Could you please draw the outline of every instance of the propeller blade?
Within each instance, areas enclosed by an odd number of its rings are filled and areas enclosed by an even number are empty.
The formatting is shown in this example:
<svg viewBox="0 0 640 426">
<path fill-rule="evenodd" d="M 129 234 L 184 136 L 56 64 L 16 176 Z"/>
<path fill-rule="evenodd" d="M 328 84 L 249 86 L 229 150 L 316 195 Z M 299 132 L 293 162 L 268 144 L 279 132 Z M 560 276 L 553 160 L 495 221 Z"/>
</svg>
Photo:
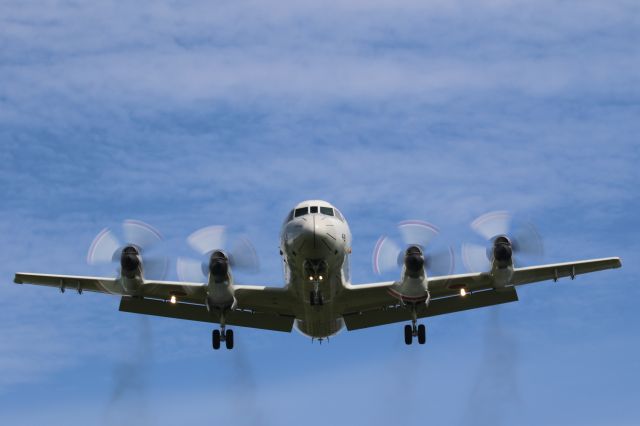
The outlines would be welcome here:
<svg viewBox="0 0 640 426">
<path fill-rule="evenodd" d="M 446 250 L 442 250 L 431 254 L 427 254 L 425 257 L 427 272 L 432 276 L 440 276 L 452 274 L 454 269 L 454 255 L 453 248 L 450 247 Z"/>
<path fill-rule="evenodd" d="M 109 263 L 113 261 L 115 256 L 117 255 L 120 247 L 120 243 L 110 228 L 104 228 L 94 239 L 89 249 L 87 256 L 87 263 L 91 265 Z"/>
<path fill-rule="evenodd" d="M 162 241 L 162 235 L 154 228 L 152 226 L 141 221 L 128 219 L 123 222 L 122 227 L 124 237 L 127 244 L 132 244 L 143 250 L 147 250 Z"/>
<path fill-rule="evenodd" d="M 399 266 L 398 261 L 401 249 L 396 243 L 387 237 L 383 235 L 376 244 L 373 255 L 373 269 L 376 274 L 381 274 L 397 268 Z"/>
<path fill-rule="evenodd" d="M 424 249 L 435 236 L 438 235 L 439 231 L 437 227 L 427 222 L 415 220 L 401 222 L 398 227 L 403 242 L 407 245 L 416 245 L 420 246 Z"/>
<path fill-rule="evenodd" d="M 225 242 L 225 237 L 226 227 L 222 226 L 209 226 L 200 229 L 191 234 L 187 239 L 188 244 L 195 250 L 202 255 L 205 255 L 217 249 L 222 249 Z"/>
<path fill-rule="evenodd" d="M 143 262 L 144 272 L 144 279 L 162 280 L 166 277 L 168 270 L 169 259 L 166 257 L 155 257 L 153 258 L 145 258 Z"/>
<path fill-rule="evenodd" d="M 512 243 L 515 254 L 529 256 L 540 258 L 543 256 L 544 252 L 543 242 L 541 237 L 534 225 L 530 223 L 524 223 L 520 228 L 519 226 L 512 239 Z"/>
<path fill-rule="evenodd" d="M 206 277 L 203 273 L 201 261 L 189 258 L 179 257 L 176 264 L 177 274 L 180 280 L 180 281 L 189 282 L 201 283 L 206 281 Z"/>
<path fill-rule="evenodd" d="M 506 211 L 494 211 L 483 215 L 474 220 L 471 224 L 471 228 L 487 240 L 490 240 L 499 235 L 508 235 L 511 225 L 512 217 L 510 213 Z"/>
<path fill-rule="evenodd" d="M 258 272 L 259 268 L 259 263 L 256 251 L 251 242 L 246 237 L 240 237 L 235 242 L 230 254 L 230 258 L 231 266 L 236 269 L 240 269 L 247 272 Z"/>
<path fill-rule="evenodd" d="M 463 262 L 466 269 L 471 272 L 484 272 L 489 270 L 491 266 L 490 260 L 487 256 L 487 248 L 483 245 L 468 243 L 463 243 L 461 248 Z"/>
</svg>

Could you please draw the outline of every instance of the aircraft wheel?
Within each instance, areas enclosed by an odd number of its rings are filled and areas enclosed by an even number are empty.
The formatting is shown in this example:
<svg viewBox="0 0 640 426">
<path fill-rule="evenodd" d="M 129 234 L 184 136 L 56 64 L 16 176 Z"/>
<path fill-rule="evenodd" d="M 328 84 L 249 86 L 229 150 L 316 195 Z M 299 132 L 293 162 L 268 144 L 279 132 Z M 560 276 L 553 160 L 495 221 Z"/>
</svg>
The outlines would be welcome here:
<svg viewBox="0 0 640 426">
<path fill-rule="evenodd" d="M 227 329 L 225 333 L 225 340 L 226 348 L 229 349 L 233 349 L 234 343 L 234 337 L 233 330 L 229 329 Z"/>
<path fill-rule="evenodd" d="M 421 344 L 421 345 L 425 343 L 426 339 L 426 329 L 425 325 L 421 324 L 419 325 L 418 326 L 417 332 L 418 336 L 418 343 Z"/>
<path fill-rule="evenodd" d="M 412 343 L 413 336 L 412 327 L 409 325 L 405 325 L 404 328 L 404 336 L 405 344 L 407 345 L 411 345 Z"/>
<path fill-rule="evenodd" d="M 312 290 L 310 293 L 309 300 L 310 298 L 310 305 L 313 306 L 315 305 L 315 294 Z"/>
<path fill-rule="evenodd" d="M 220 331 L 220 330 L 215 329 L 217 330 L 213 330 L 212 335 L 212 345 L 214 350 L 218 350 L 220 347 L 221 336 Z"/>
</svg>

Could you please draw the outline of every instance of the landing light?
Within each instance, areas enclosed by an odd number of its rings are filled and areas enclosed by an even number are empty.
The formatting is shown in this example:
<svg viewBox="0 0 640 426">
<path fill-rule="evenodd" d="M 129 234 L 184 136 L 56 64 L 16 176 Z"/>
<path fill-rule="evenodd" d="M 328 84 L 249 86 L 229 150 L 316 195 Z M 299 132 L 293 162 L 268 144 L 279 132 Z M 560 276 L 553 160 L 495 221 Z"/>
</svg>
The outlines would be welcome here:
<svg viewBox="0 0 640 426">
<path fill-rule="evenodd" d="M 323 280 L 323 276 L 320 275 L 318 278 L 321 282 Z"/>
<path fill-rule="evenodd" d="M 309 280 L 312 281 L 313 281 L 313 276 L 309 276 Z"/>
<path fill-rule="evenodd" d="M 464 295 L 465 297 L 467 293 L 465 289 L 463 288 L 461 288 L 460 291 L 460 296 L 464 297 Z"/>
<path fill-rule="evenodd" d="M 178 301 L 177 300 L 175 295 L 171 295 L 170 299 L 170 303 L 173 304 L 174 304 Z"/>
</svg>

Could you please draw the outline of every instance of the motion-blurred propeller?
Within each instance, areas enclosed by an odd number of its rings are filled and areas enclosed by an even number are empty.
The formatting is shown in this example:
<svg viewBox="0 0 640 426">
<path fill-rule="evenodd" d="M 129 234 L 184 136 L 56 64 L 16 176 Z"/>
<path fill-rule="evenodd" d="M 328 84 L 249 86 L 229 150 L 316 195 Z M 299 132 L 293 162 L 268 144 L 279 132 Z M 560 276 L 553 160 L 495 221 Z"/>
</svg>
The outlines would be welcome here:
<svg viewBox="0 0 640 426">
<path fill-rule="evenodd" d="M 433 241 L 439 233 L 438 228 L 430 223 L 414 220 L 400 222 L 398 228 L 401 244 L 387 236 L 382 236 L 377 242 L 373 254 L 373 269 L 376 274 L 381 274 L 401 268 L 403 264 L 407 247 L 418 246 L 424 255 L 426 269 L 429 275 L 434 276 L 448 275 L 452 273 L 454 268 L 454 253 L 451 247 L 432 250 L 429 248 L 434 246 Z"/>
<path fill-rule="evenodd" d="M 257 272 L 259 268 L 258 258 L 254 247 L 248 239 L 242 236 L 233 239 L 231 244 L 227 244 L 226 237 L 227 231 L 225 226 L 210 226 L 198 230 L 191 234 L 187 239 L 188 245 L 200 255 L 200 259 L 192 258 L 179 257 L 177 261 L 177 273 L 180 280 L 188 282 L 207 282 L 212 254 L 219 251 L 223 253 L 228 257 L 230 266 L 235 270 L 252 273 Z M 229 250 L 225 250 L 228 246 Z"/>
<path fill-rule="evenodd" d="M 110 228 L 105 228 L 94 238 L 87 255 L 87 263 L 91 265 L 107 264 L 114 262 L 125 266 L 130 262 L 134 267 L 138 254 L 143 258 L 144 278 L 160 280 L 166 277 L 168 266 L 168 258 L 154 253 L 154 249 L 163 241 L 160 233 L 150 225 L 140 221 L 130 219 L 123 221 L 120 232 L 116 233 Z"/>
<path fill-rule="evenodd" d="M 473 243 L 462 243 L 462 257 L 465 268 L 471 272 L 488 271 L 491 267 L 491 260 L 501 255 L 512 255 L 514 264 L 521 266 L 526 263 L 527 259 L 532 260 L 541 258 L 543 254 L 543 245 L 542 238 L 532 223 L 522 221 L 514 222 L 512 214 L 506 211 L 495 211 L 483 215 L 474 220 L 470 225 L 473 231 L 480 237 L 485 240 L 485 244 Z M 511 253 L 506 253 L 504 248 L 510 244 Z M 486 242 L 491 242 L 488 246 Z"/>
</svg>

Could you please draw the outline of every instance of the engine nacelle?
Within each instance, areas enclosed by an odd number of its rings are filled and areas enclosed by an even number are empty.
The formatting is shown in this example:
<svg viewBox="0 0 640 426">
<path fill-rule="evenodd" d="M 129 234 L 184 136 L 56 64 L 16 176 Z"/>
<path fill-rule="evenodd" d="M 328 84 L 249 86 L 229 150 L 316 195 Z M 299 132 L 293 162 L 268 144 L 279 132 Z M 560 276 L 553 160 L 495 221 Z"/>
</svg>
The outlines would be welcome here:
<svg viewBox="0 0 640 426">
<path fill-rule="evenodd" d="M 137 276 L 141 275 L 141 270 L 142 262 L 139 251 L 135 246 L 129 245 L 124 248 L 121 253 L 120 259 L 121 273 L 124 277 L 131 279 L 135 278 Z"/>
<path fill-rule="evenodd" d="M 505 236 L 498 236 L 494 241 L 492 252 L 493 261 L 495 265 L 499 268 L 504 268 L 512 264 L 513 249 L 511 241 Z"/>
<path fill-rule="evenodd" d="M 416 246 L 411 246 L 407 248 L 405 253 L 404 264 L 407 276 L 411 278 L 417 278 L 421 277 L 424 273 L 425 261 L 423 253 L 420 247 Z"/>
<path fill-rule="evenodd" d="M 221 311 L 234 310 L 237 305 L 237 299 L 233 296 L 232 292 L 223 292 L 212 293 L 207 296 L 206 301 L 206 306 L 208 311 Z"/>
</svg>

